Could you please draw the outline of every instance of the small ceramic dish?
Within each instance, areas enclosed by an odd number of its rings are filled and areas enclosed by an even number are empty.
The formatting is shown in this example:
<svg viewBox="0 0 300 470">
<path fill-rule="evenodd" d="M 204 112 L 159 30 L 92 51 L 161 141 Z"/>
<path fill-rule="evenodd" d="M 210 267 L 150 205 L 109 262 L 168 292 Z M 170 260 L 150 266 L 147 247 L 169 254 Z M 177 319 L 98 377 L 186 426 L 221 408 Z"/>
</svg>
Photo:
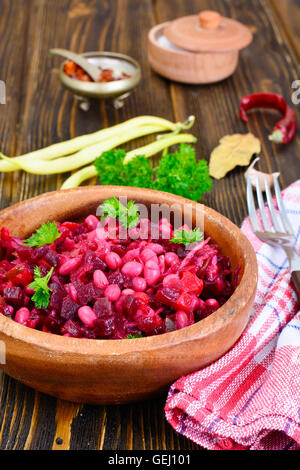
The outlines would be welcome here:
<svg viewBox="0 0 300 470">
<path fill-rule="evenodd" d="M 141 70 L 137 61 L 127 55 L 109 52 L 87 52 L 82 54 L 87 60 L 95 65 L 105 69 L 117 70 L 126 73 L 130 77 L 103 83 L 89 82 L 74 79 L 68 76 L 64 71 L 65 60 L 61 65 L 59 71 L 59 77 L 63 85 L 75 95 L 80 101 L 80 107 L 84 110 L 88 110 L 90 105 L 90 99 L 113 99 L 114 108 L 119 108 L 123 105 L 123 101 L 129 96 L 131 91 L 138 85 L 141 79 Z"/>
<path fill-rule="evenodd" d="M 6 350 L 5 364 L 0 365 L 8 375 L 37 390 L 65 400 L 102 404 L 130 402 L 147 398 L 167 390 L 168 386 L 179 377 L 199 369 L 218 359 L 236 342 L 247 324 L 255 294 L 257 281 L 257 265 L 255 253 L 249 241 L 238 227 L 220 214 L 209 208 L 175 195 L 146 189 L 114 186 L 87 186 L 73 189 L 48 193 L 7 208 L 0 213 L 0 227 L 6 226 L 14 236 L 27 237 L 43 222 L 50 220 L 82 220 L 87 215 L 94 212 L 104 199 L 114 196 L 127 198 L 146 205 L 157 204 L 166 204 L 186 213 L 191 224 L 201 212 L 204 217 L 205 234 L 211 237 L 219 245 L 220 251 L 230 257 L 233 271 L 239 264 L 241 268 L 239 283 L 233 294 L 224 305 L 208 317 L 188 327 L 160 335 L 134 339 L 114 340 L 102 340 L 65 337 L 28 328 L 0 314 L 0 339 Z"/>
<path fill-rule="evenodd" d="M 173 21 L 160 24 L 151 29 L 148 35 L 148 57 L 150 64 L 154 71 L 169 79 L 180 82 L 192 84 L 205 84 L 217 82 L 228 77 L 235 72 L 238 62 L 239 50 L 250 44 L 252 40 L 252 34 L 248 28 L 239 22 L 222 16 L 218 13 L 213 11 L 204 11 L 197 15 L 187 16 Z"/>
</svg>

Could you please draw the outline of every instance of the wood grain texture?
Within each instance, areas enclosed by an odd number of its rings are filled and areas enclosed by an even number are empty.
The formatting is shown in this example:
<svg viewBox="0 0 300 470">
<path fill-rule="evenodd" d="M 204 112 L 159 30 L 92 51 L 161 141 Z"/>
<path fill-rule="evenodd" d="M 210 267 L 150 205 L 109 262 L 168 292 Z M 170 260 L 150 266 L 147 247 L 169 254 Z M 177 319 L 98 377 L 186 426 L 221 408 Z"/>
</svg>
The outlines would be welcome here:
<svg viewBox="0 0 300 470">
<path fill-rule="evenodd" d="M 167 118 L 179 120 L 195 113 L 197 120 L 192 132 L 198 137 L 198 155 L 207 159 L 212 149 L 224 134 L 251 131 L 261 139 L 263 150 L 259 168 L 265 171 L 280 171 L 282 187 L 299 177 L 299 132 L 296 140 L 287 146 L 276 146 L 266 139 L 279 115 L 263 111 L 252 113 L 247 126 L 240 122 L 237 113 L 239 99 L 244 95 L 256 91 L 274 91 L 283 94 L 290 103 L 291 82 L 299 78 L 299 23 L 300 9 L 298 0 L 167 0 L 0 0 L 0 79 L 5 80 L 7 89 L 7 105 L 0 105 L 0 129 L 1 151 L 9 155 L 14 155 L 107 126 L 139 114 L 156 114 Z M 37 393 L 4 375 L 0 390 L 0 449 L 191 449 L 199 447 L 173 431 L 165 421 L 163 410 L 165 398 L 131 405 L 107 407 L 84 405 L 78 409 L 45 395 Z M 187 14 L 195 13 L 208 6 L 249 25 L 254 33 L 254 43 L 241 53 L 239 65 L 233 77 L 219 84 L 201 87 L 180 85 L 171 83 L 152 72 L 147 62 L 146 44 L 148 31 L 154 24 Z M 88 114 L 81 111 L 70 93 L 61 87 L 57 78 L 59 59 L 48 57 L 48 50 L 53 47 L 66 47 L 78 52 L 92 50 L 111 50 L 130 54 L 142 64 L 143 80 L 121 110 L 115 111 L 109 102 L 94 102 Z M 236 169 L 223 180 L 215 182 L 213 191 L 204 197 L 203 202 L 221 212 L 238 224 L 246 216 L 245 191 L 242 169 Z M 61 176 L 41 177 L 17 172 L 9 175 L 0 174 L 1 207 L 55 188 L 63 181 Z M 295 110 L 300 119 L 299 107 Z"/>
<path fill-rule="evenodd" d="M 279 22 L 280 22 L 282 31 L 287 37 L 289 42 L 293 48 L 299 59 L 300 57 L 300 27 L 299 29 L 300 16 L 299 3 L 295 0 L 270 0 L 275 13 L 277 14 Z"/>
</svg>

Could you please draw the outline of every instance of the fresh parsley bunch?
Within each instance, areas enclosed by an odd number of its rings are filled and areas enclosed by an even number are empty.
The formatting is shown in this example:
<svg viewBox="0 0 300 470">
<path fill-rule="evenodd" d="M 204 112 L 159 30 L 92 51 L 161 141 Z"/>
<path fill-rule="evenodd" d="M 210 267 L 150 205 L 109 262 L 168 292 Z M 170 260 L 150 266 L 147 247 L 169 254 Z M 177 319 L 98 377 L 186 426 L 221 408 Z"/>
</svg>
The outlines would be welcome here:
<svg viewBox="0 0 300 470">
<path fill-rule="evenodd" d="M 97 170 L 101 183 L 105 185 L 115 185 L 151 188 L 154 172 L 149 160 L 143 155 L 134 157 L 135 158 L 125 165 L 123 163 L 126 153 L 123 149 L 117 149 L 115 150 L 110 150 L 105 152 L 95 160 L 94 164 Z"/>
<path fill-rule="evenodd" d="M 123 162 L 126 154 L 124 150 L 120 149 L 107 151 L 95 160 L 94 164 L 97 170 L 101 183 L 105 185 L 117 185 L 130 186 L 155 189 L 176 194 L 199 202 L 204 192 L 209 191 L 212 187 L 212 182 L 209 175 L 207 162 L 204 160 L 197 161 L 194 148 L 186 144 L 181 144 L 178 150 L 173 153 L 169 153 L 162 156 L 157 168 L 153 169 L 148 159 L 143 155 L 137 156 L 124 165 Z"/>
<path fill-rule="evenodd" d="M 192 200 L 199 201 L 203 194 L 212 188 L 212 182 L 209 175 L 207 162 L 203 160 L 196 161 L 195 149 L 189 145 L 185 144 L 181 144 L 178 150 L 173 153 L 163 155 L 158 166 L 156 176 L 152 188 L 179 195 Z"/>
</svg>

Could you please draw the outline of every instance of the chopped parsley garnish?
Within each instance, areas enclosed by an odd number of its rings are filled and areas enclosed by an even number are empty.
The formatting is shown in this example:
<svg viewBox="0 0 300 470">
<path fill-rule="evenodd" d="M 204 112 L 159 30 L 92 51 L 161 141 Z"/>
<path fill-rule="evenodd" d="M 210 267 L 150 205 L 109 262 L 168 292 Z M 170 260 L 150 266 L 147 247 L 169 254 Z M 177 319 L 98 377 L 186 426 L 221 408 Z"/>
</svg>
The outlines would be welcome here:
<svg viewBox="0 0 300 470">
<path fill-rule="evenodd" d="M 143 336 L 140 334 L 136 334 L 134 335 L 130 334 L 124 339 L 130 339 L 139 338 Z"/>
<path fill-rule="evenodd" d="M 120 223 L 127 228 L 131 228 L 136 226 L 139 222 L 139 213 L 138 206 L 132 201 L 128 201 L 127 207 L 123 205 L 120 201 L 113 196 L 110 198 L 104 201 L 100 208 L 103 214 L 100 219 L 103 219 L 107 217 L 118 218 Z"/>
<path fill-rule="evenodd" d="M 35 306 L 39 309 L 48 307 L 50 296 L 51 289 L 48 286 L 52 273 L 54 268 L 52 267 L 46 276 L 41 277 L 41 273 L 39 268 L 37 265 L 34 269 L 34 279 L 32 283 L 27 286 L 35 291 L 35 292 L 31 298 L 35 303 Z"/>
<path fill-rule="evenodd" d="M 30 247 L 41 246 L 48 244 L 51 244 L 62 235 L 58 230 L 57 226 L 55 222 L 48 222 L 46 223 L 42 223 L 40 227 L 28 239 L 24 240 L 24 245 L 29 245 Z"/>
<path fill-rule="evenodd" d="M 190 231 L 184 230 L 175 230 L 173 237 L 170 240 L 170 242 L 175 243 L 181 244 L 188 245 L 192 243 L 198 242 L 203 240 L 203 234 L 198 227 Z"/>
</svg>

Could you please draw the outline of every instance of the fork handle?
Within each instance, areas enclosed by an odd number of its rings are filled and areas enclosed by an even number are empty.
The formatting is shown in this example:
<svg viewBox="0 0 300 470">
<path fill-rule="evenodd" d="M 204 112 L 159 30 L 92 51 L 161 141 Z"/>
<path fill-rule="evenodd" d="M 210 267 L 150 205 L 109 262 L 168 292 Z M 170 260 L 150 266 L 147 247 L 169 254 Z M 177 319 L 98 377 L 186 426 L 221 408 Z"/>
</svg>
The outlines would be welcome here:
<svg viewBox="0 0 300 470">
<path fill-rule="evenodd" d="M 296 291 L 297 296 L 300 303 L 300 271 L 292 271 L 291 275 L 291 279 Z"/>
</svg>

